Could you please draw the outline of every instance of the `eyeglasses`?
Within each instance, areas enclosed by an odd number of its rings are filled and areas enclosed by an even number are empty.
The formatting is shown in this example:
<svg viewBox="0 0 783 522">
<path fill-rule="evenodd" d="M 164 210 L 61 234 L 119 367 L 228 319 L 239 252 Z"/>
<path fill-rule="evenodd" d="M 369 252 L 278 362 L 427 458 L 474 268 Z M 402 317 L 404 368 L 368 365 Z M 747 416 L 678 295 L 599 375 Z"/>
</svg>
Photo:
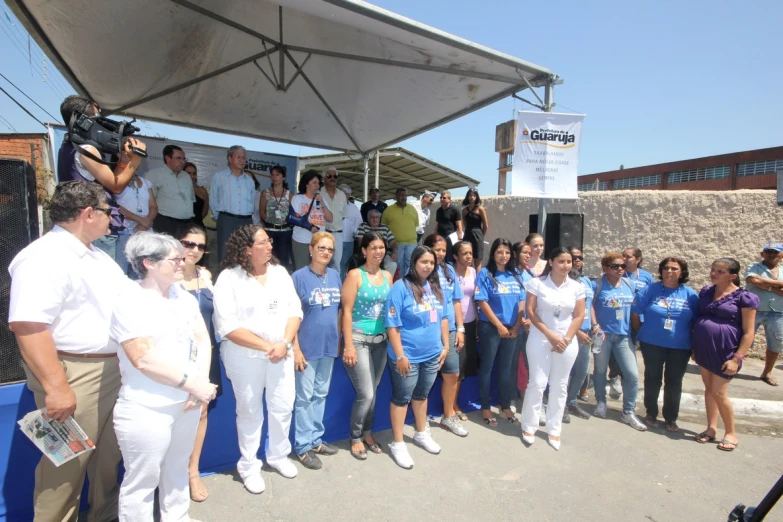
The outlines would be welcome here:
<svg viewBox="0 0 783 522">
<path fill-rule="evenodd" d="M 617 263 L 613 263 L 606 266 L 610 267 L 608 268 L 616 269 L 620 269 L 620 268 L 624 269 L 628 266 L 624 263 L 621 264 Z"/>
<path fill-rule="evenodd" d="M 264 247 L 268 245 L 272 245 L 274 243 L 273 242 L 272 238 L 268 238 L 260 241 L 256 243 L 255 242 L 253 246 L 259 246 Z"/>
<path fill-rule="evenodd" d="M 585 258 L 581 255 L 572 255 L 573 260 L 582 260 Z"/>
<path fill-rule="evenodd" d="M 163 260 L 171 262 L 175 267 L 181 264 L 185 259 L 184 257 L 178 257 L 174 258 L 166 258 Z"/>
<path fill-rule="evenodd" d="M 109 207 L 104 208 L 100 207 L 95 207 L 92 209 L 96 211 L 103 212 L 107 217 L 111 218 L 111 208 Z"/>
<path fill-rule="evenodd" d="M 189 250 L 191 250 L 195 248 L 202 252 L 205 252 L 206 248 L 206 244 L 192 242 L 192 241 L 181 240 L 180 242 L 183 246 L 185 248 Z"/>
<path fill-rule="evenodd" d="M 336 174 L 328 174 L 324 177 L 327 179 L 334 179 L 334 180 L 338 179 L 338 175 Z"/>
<path fill-rule="evenodd" d="M 327 252 L 331 254 L 332 254 L 336 251 L 335 250 L 334 248 L 327 247 L 320 245 L 316 247 L 317 250 L 322 253 Z"/>
<path fill-rule="evenodd" d="M 664 266 L 662 269 L 662 271 L 679 271 L 681 270 L 680 267 L 670 266 Z"/>
</svg>

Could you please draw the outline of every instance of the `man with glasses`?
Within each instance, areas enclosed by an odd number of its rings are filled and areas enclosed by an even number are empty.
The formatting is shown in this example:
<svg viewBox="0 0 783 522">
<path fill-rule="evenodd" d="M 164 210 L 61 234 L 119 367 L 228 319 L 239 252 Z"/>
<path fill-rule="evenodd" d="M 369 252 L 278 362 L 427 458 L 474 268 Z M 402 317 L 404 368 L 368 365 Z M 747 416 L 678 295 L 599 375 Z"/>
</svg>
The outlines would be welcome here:
<svg viewBox="0 0 783 522">
<path fill-rule="evenodd" d="M 361 205 L 360 210 L 363 222 L 368 223 L 368 215 L 371 210 L 376 210 L 382 214 L 386 209 L 388 205 L 384 201 L 380 201 L 379 196 L 379 189 L 376 187 L 372 187 L 369 191 L 369 196 L 370 200 Z"/>
<path fill-rule="evenodd" d="M 169 144 L 164 147 L 163 152 L 164 166 L 147 172 L 145 177 L 151 184 L 154 196 L 158 206 L 158 213 L 153 222 L 153 231 L 164 233 L 177 237 L 179 229 L 188 225 L 194 217 L 193 205 L 196 200 L 192 181 L 189 174 L 183 170 L 187 160 L 183 150 L 178 146 Z"/>
<path fill-rule="evenodd" d="M 747 289 L 759 297 L 759 305 L 756 316 L 755 327 L 764 326 L 767 349 L 765 357 L 765 366 L 759 379 L 771 386 L 779 387 L 779 382 L 772 376 L 772 372 L 779 355 L 783 349 L 783 270 L 781 270 L 781 253 L 783 253 L 783 243 L 767 243 L 761 253 L 762 260 L 750 266 L 746 271 L 745 279 L 748 284 Z"/>
<path fill-rule="evenodd" d="M 227 158 L 228 168 L 214 174 L 210 184 L 210 191 L 209 204 L 217 223 L 217 239 L 218 261 L 222 262 L 224 249 L 227 241 L 232 232 L 241 226 L 247 224 L 252 224 L 256 198 L 255 183 L 252 177 L 244 171 L 246 163 L 246 151 L 244 147 L 235 144 L 227 150 Z"/>
<path fill-rule="evenodd" d="M 107 521 L 117 518 L 118 466 L 121 456 L 113 425 L 112 414 L 121 383 L 116 344 L 109 344 L 109 328 L 116 299 L 125 284 L 131 284 L 118 265 L 91 243 L 107 233 L 111 214 L 104 191 L 98 184 L 71 181 L 58 184 L 48 210 L 54 226 L 52 230 L 22 250 L 9 265 L 11 282 L 9 326 L 14 333 L 23 359 L 28 388 L 32 391 L 38 408 L 47 408 L 49 416 L 61 422 L 72 416 L 95 445 L 95 449 L 57 467 L 46 457 L 41 458 L 35 473 L 34 511 L 36 520 L 77 520 L 85 474 L 89 476 L 91 512 L 87 520 Z"/>
<path fill-rule="evenodd" d="M 345 193 L 337 188 L 338 182 L 338 173 L 336 167 L 328 167 L 324 172 L 324 189 L 321 193 L 323 201 L 332 213 L 333 217 L 332 221 L 327 223 L 326 230 L 334 236 L 335 248 L 334 254 L 328 266 L 340 271 L 343 253 L 343 219 L 348 201 Z"/>
</svg>

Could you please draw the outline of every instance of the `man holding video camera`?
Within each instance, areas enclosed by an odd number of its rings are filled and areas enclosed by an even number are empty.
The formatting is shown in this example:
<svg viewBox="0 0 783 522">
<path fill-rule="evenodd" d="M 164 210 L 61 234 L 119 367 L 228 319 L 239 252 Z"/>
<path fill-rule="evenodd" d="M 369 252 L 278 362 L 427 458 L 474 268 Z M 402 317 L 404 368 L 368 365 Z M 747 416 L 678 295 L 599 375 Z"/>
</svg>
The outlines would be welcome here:
<svg viewBox="0 0 783 522">
<path fill-rule="evenodd" d="M 74 132 L 73 122 L 80 114 L 92 119 L 99 115 L 99 106 L 85 97 L 73 95 L 65 98 L 60 108 L 64 123 L 69 126 L 69 135 L 64 141 L 58 153 L 58 182 L 73 181 L 95 182 L 101 185 L 105 190 L 109 206 L 111 210 L 110 233 L 95 241 L 95 246 L 105 252 L 116 261 L 118 257 L 124 256 L 124 252 L 117 252 L 117 243 L 120 233 L 124 228 L 124 218 L 120 211 L 116 198 L 130 182 L 137 170 L 146 151 L 146 144 L 134 138 L 118 136 L 118 140 L 123 140 L 122 151 L 116 163 L 103 161 L 104 156 L 112 151 L 101 150 L 90 144 L 73 145 L 70 133 Z"/>
</svg>

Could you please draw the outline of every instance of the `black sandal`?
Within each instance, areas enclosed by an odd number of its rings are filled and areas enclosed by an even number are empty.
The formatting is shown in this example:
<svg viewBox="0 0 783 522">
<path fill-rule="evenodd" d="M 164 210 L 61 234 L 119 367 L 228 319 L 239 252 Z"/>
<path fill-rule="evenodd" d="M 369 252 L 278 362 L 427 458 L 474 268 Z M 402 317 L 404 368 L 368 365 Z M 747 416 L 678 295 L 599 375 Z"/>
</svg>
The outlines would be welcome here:
<svg viewBox="0 0 783 522">
<path fill-rule="evenodd" d="M 708 435 L 707 431 L 705 429 L 705 431 L 695 436 L 695 441 L 701 444 L 704 444 L 713 442 L 717 439 L 715 438 L 717 437 Z"/>
<path fill-rule="evenodd" d="M 497 425 L 497 421 L 495 417 L 491 417 L 493 418 L 483 418 L 484 423 L 488 425 L 490 427 L 495 428 L 499 425 Z"/>
</svg>

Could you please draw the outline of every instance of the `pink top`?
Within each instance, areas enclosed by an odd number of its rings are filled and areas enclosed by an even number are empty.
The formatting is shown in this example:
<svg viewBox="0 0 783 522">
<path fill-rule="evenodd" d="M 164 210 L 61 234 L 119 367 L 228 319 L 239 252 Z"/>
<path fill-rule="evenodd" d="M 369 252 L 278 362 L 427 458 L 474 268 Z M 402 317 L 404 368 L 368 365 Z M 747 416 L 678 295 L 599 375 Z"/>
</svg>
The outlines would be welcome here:
<svg viewBox="0 0 783 522">
<path fill-rule="evenodd" d="M 473 321 L 477 318 L 476 308 L 474 298 L 476 287 L 476 270 L 472 267 L 468 267 L 464 278 L 458 275 L 459 282 L 463 293 L 461 304 L 463 316 L 463 322 L 465 323 Z"/>
</svg>

